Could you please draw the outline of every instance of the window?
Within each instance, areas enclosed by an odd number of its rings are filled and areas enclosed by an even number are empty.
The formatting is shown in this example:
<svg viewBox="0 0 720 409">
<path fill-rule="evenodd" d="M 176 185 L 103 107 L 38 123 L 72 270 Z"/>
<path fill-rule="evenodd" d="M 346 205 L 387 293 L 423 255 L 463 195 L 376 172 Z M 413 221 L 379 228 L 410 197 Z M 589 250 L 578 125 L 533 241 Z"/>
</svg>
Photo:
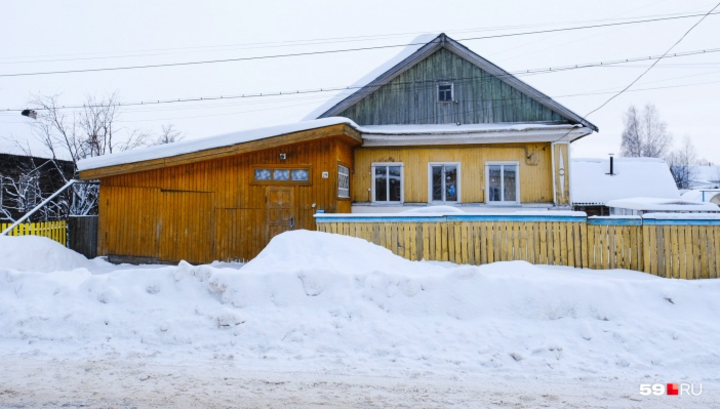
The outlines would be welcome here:
<svg viewBox="0 0 720 409">
<path fill-rule="evenodd" d="M 280 181 L 286 181 L 290 179 L 290 170 L 288 169 L 275 169 L 273 172 L 273 180 Z"/>
<path fill-rule="evenodd" d="M 487 199 L 488 203 L 519 203 L 519 189 L 518 162 L 499 162 L 495 163 L 486 163 L 486 173 Z"/>
<path fill-rule="evenodd" d="M 442 82 L 438 84 L 438 102 L 453 102 L 453 82 Z"/>
<path fill-rule="evenodd" d="M 255 180 L 260 181 L 264 181 L 271 180 L 271 173 L 269 169 L 255 169 Z"/>
<path fill-rule="evenodd" d="M 350 180 L 349 168 L 342 165 L 338 165 L 338 198 L 350 198 L 349 192 Z"/>
<path fill-rule="evenodd" d="M 254 183 L 267 184 L 291 184 L 310 185 L 309 175 L 310 173 L 310 168 L 276 167 L 256 167 L 254 170 Z"/>
<path fill-rule="evenodd" d="M 297 181 L 308 181 L 309 179 L 309 171 L 306 169 L 295 169 L 291 171 L 292 180 Z"/>
<path fill-rule="evenodd" d="M 373 183 L 372 188 L 373 202 L 386 203 L 403 203 L 403 163 L 374 163 L 372 167 Z"/>
<path fill-rule="evenodd" d="M 460 167 L 459 163 L 429 163 L 429 202 L 460 202 Z"/>
</svg>

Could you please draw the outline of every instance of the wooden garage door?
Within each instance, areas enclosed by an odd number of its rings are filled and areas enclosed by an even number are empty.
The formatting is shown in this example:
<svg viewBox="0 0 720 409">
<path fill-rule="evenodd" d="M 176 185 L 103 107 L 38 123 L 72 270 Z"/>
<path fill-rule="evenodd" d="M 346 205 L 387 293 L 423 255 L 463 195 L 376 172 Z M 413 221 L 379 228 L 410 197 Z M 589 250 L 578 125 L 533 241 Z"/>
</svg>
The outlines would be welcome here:
<svg viewBox="0 0 720 409">
<path fill-rule="evenodd" d="M 192 263 L 203 263 L 213 261 L 214 251 L 214 202 L 212 193 L 177 191 L 161 191 L 159 259 L 167 261 L 174 261 L 185 260 Z"/>
</svg>

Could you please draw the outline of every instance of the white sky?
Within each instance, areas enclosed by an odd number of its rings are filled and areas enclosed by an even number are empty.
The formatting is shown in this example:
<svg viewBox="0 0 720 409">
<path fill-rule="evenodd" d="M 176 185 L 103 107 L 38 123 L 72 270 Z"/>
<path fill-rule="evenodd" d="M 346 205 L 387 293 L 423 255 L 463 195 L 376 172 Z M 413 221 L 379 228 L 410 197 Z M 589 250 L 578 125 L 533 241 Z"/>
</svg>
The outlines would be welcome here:
<svg viewBox="0 0 720 409">
<path fill-rule="evenodd" d="M 56 75 L 1 77 L 6 74 L 244 57 L 397 44 L 405 44 L 422 32 L 444 32 L 456 39 L 495 34 L 519 32 L 658 15 L 700 13 L 710 10 L 716 2 L 699 0 L 509 1 L 412 1 L 364 0 L 360 2 L 334 1 L 82 1 L 64 2 L 41 0 L 30 2 L 5 2 L 0 18 L 0 139 L 0 151 L 9 149 L 7 138 L 30 139 L 28 120 L 17 113 L 1 111 L 26 107 L 34 94 L 61 94 L 66 105 L 81 104 L 87 95 L 101 96 L 117 91 L 125 102 L 276 92 L 347 86 L 399 52 L 400 48 L 178 67 Z M 720 96 L 720 53 L 664 60 L 633 88 L 674 87 L 625 93 L 589 118 L 601 131 L 573 144 L 574 156 L 590 157 L 619 152 L 622 115 L 629 105 L 655 104 L 679 146 L 683 136 L 690 136 L 701 157 L 720 164 L 720 142 L 716 125 Z M 510 72 L 663 54 L 698 18 L 498 39 L 461 41 L 466 46 Z M 326 93 L 123 108 L 121 126 L 158 132 L 162 124 L 172 123 L 190 139 L 255 127 L 296 121 L 333 95 Z M 594 68 L 519 77 L 584 117 L 613 94 L 595 92 L 621 89 L 648 67 L 649 63 L 634 63 L 621 66 Z M 707 17 L 673 52 L 720 48 L 720 15 Z"/>
</svg>

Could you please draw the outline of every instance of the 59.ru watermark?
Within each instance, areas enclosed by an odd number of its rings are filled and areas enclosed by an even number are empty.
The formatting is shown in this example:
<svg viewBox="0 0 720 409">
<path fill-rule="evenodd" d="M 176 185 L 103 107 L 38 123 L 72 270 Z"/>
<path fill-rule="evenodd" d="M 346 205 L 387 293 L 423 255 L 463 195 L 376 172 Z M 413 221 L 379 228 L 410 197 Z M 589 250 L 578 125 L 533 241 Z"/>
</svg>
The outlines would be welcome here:
<svg viewBox="0 0 720 409">
<path fill-rule="evenodd" d="M 664 395 L 673 396 L 680 396 L 684 395 L 689 396 L 700 396 L 702 393 L 702 384 L 682 383 L 671 383 L 663 384 L 658 383 L 654 384 L 640 384 L 640 395 L 645 396 L 651 396 L 649 395 L 660 396 Z"/>
</svg>

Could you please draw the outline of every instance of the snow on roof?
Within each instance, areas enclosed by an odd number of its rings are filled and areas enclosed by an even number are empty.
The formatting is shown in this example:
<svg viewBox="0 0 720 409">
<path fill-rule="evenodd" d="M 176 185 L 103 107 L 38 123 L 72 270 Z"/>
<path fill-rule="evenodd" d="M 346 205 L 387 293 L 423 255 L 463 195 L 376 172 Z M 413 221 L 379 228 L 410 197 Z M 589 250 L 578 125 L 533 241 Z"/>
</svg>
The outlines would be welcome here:
<svg viewBox="0 0 720 409">
<path fill-rule="evenodd" d="M 697 190 L 691 190 L 686 192 L 682 194 L 681 198 L 684 200 L 700 202 L 710 202 L 714 197 L 718 196 L 720 199 L 720 189 L 701 189 Z"/>
<path fill-rule="evenodd" d="M 80 171 L 124 164 L 164 158 L 243 143 L 279 136 L 285 134 L 319 128 L 332 125 L 346 124 L 358 129 L 357 124 L 348 118 L 332 117 L 315 120 L 299 122 L 268 127 L 252 129 L 204 138 L 182 141 L 169 144 L 155 146 L 84 159 L 78 162 L 77 166 Z"/>
<path fill-rule="evenodd" d="M 447 135 L 462 135 L 456 143 L 489 143 L 508 140 L 509 134 L 532 133 L 531 137 L 549 135 L 556 137 L 558 133 L 577 128 L 581 133 L 588 129 L 580 125 L 536 123 L 517 123 L 450 125 L 402 125 L 360 126 L 350 119 L 341 117 L 329 117 L 320 119 L 246 130 L 197 139 L 183 141 L 84 159 L 78 162 L 78 169 L 81 171 L 176 156 L 211 149 L 229 146 L 278 136 L 286 134 L 340 124 L 346 124 L 361 133 L 364 137 L 374 135 L 380 136 L 371 140 L 373 146 L 392 145 L 398 142 L 397 138 L 407 135 L 413 138 L 405 140 L 406 144 L 417 145 L 433 144 L 434 135 L 446 135 L 438 141 L 448 143 Z"/>
<path fill-rule="evenodd" d="M 345 90 L 341 91 L 326 102 L 308 114 L 303 120 L 312 120 L 317 118 L 321 115 L 340 102 L 352 95 L 371 82 L 403 61 L 428 43 L 437 38 L 440 34 L 427 33 L 418 36 L 412 40 L 409 44 L 394 57 L 379 66 L 358 80 Z"/>
<path fill-rule="evenodd" d="M 639 197 L 670 199 L 679 200 L 680 196 L 673 178 L 666 163 L 662 159 L 652 158 L 614 158 L 614 175 L 609 175 L 609 159 L 579 159 L 571 159 L 570 181 L 571 185 L 571 200 L 573 204 L 598 205 L 603 205 L 612 200 Z"/>
<path fill-rule="evenodd" d="M 641 217 L 644 219 L 669 219 L 692 220 L 716 220 L 720 219 L 720 213 L 674 213 L 660 212 L 658 213 L 646 213 Z"/>
<path fill-rule="evenodd" d="M 546 130 L 566 130 L 572 128 L 582 127 L 581 125 L 535 122 L 528 123 L 493 123 L 471 124 L 424 124 L 420 125 L 416 124 L 402 125 L 362 125 L 362 133 L 385 135 L 404 135 L 427 134 L 446 134 L 457 133 L 480 132 L 515 131 L 521 131 L 541 129 Z"/>
<path fill-rule="evenodd" d="M 618 199 L 609 201 L 605 203 L 606 206 L 627 209 L 646 211 L 681 211 L 720 211 L 720 207 L 714 204 L 708 203 L 689 201 L 678 199 L 668 199 L 641 197 L 633 197 L 635 198 Z"/>
<path fill-rule="evenodd" d="M 720 166 L 690 166 L 690 187 L 693 189 L 699 189 L 720 188 Z"/>
</svg>

